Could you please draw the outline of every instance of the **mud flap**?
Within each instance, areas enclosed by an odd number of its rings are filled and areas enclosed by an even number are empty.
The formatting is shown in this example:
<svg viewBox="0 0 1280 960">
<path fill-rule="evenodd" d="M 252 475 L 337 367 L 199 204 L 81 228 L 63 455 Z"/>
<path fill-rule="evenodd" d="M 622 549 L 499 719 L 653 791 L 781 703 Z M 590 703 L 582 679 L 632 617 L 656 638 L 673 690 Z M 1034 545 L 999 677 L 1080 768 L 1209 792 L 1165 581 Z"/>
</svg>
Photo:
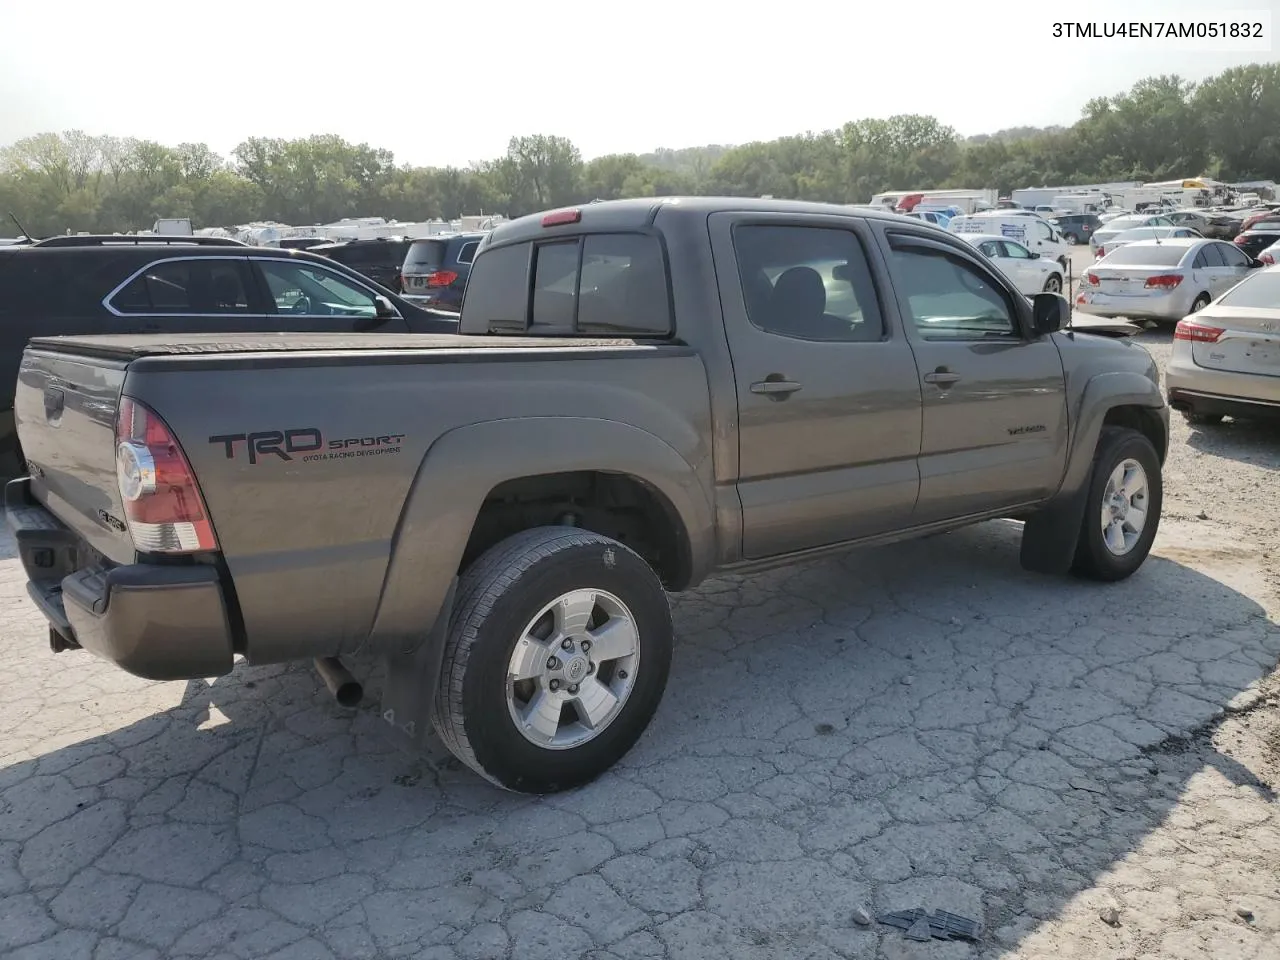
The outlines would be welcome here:
<svg viewBox="0 0 1280 960">
<path fill-rule="evenodd" d="M 424 640 L 412 651 L 387 655 L 384 659 L 386 667 L 380 714 L 399 746 L 414 752 L 420 751 L 431 728 L 430 716 L 437 685 L 440 677 L 446 636 L 451 618 L 458 581 L 454 576 L 434 624 Z"/>
<path fill-rule="evenodd" d="M 1020 562 L 1023 569 L 1033 572 L 1058 575 L 1067 573 L 1072 566 L 1079 538 L 1088 491 L 1087 483 L 1074 496 L 1058 498 L 1045 508 L 1029 517 L 1024 524 L 1020 553 Z"/>
</svg>

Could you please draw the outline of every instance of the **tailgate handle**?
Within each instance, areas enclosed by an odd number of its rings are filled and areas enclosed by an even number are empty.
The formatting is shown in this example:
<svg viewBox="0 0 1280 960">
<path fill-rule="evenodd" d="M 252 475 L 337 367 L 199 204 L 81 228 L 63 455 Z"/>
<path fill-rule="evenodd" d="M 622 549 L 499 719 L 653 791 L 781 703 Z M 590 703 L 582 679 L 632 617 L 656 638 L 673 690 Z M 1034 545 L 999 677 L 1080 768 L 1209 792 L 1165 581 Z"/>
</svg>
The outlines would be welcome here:
<svg viewBox="0 0 1280 960">
<path fill-rule="evenodd" d="M 46 387 L 44 394 L 44 405 L 47 422 L 56 425 L 60 419 L 65 406 L 65 393 L 61 388 Z"/>
</svg>

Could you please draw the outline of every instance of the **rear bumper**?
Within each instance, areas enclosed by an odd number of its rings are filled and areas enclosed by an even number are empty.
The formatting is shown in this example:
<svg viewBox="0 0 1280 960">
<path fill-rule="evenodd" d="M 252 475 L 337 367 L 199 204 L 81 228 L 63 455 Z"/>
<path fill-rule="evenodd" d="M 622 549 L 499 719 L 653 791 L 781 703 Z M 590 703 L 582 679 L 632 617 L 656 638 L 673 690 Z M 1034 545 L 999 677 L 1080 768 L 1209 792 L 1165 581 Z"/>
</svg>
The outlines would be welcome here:
<svg viewBox="0 0 1280 960">
<path fill-rule="evenodd" d="M 1127 317 L 1138 319 L 1169 320 L 1176 321 L 1188 316 L 1194 295 L 1181 291 L 1155 296 L 1122 296 L 1097 293 L 1086 288 L 1078 291 L 1074 305 L 1075 309 L 1094 315 L 1108 318 Z"/>
<path fill-rule="evenodd" d="M 1176 388 L 1168 391 L 1169 406 L 1176 410 L 1205 415 L 1219 415 L 1242 419 L 1280 419 L 1280 402 L 1257 400 L 1207 393 L 1199 391 Z"/>
<path fill-rule="evenodd" d="M 29 581 L 28 592 L 55 631 L 64 639 L 118 665 L 129 673 L 152 680 L 196 679 L 229 673 L 233 664 L 233 638 L 224 592 L 215 567 L 142 564 L 80 568 L 86 547 L 80 537 L 29 496 L 29 479 L 23 478 L 5 485 L 6 518 Z"/>
</svg>

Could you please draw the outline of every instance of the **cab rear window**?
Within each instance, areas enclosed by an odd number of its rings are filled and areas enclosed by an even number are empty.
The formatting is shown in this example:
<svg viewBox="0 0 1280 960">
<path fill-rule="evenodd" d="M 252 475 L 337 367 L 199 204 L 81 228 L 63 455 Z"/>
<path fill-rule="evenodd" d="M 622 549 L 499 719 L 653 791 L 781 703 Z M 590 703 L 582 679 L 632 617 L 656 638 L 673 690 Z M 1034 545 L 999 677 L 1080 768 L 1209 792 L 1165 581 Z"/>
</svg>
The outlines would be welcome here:
<svg viewBox="0 0 1280 960">
<path fill-rule="evenodd" d="M 616 233 L 588 235 L 539 243 L 523 243 L 487 249 L 474 261 L 462 309 L 463 329 L 477 332 L 564 335 L 642 337 L 670 335 L 672 322 L 667 272 L 661 244 L 653 235 Z"/>
</svg>

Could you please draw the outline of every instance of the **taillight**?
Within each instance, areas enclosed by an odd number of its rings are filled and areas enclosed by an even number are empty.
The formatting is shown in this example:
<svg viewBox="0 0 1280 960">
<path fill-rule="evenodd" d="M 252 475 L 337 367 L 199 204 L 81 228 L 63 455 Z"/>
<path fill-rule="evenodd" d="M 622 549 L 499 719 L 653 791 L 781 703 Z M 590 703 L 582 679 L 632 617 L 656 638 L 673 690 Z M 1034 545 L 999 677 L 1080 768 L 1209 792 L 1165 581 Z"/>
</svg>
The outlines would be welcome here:
<svg viewBox="0 0 1280 960">
<path fill-rule="evenodd" d="M 457 281 L 458 275 L 456 271 L 436 271 L 428 275 L 427 280 L 427 287 L 446 287 Z"/>
<path fill-rule="evenodd" d="M 1106 250 L 1104 246 L 1098 246 L 1096 253 L 1096 257 L 1100 259 L 1105 256 Z"/>
<path fill-rule="evenodd" d="M 116 426 L 116 475 L 131 536 L 139 552 L 177 554 L 218 549 L 217 540 L 192 471 L 176 439 L 164 421 L 144 404 L 127 397 L 120 400 Z"/>
<path fill-rule="evenodd" d="M 1183 281 L 1183 276 L 1179 274 L 1168 274 L 1149 277 L 1144 284 L 1145 288 L 1150 289 L 1171 290 L 1177 287 Z"/>
<path fill-rule="evenodd" d="M 1226 330 L 1210 326 L 1187 318 L 1179 321 L 1175 328 L 1174 339 L 1192 342 L 1211 343 L 1217 342 Z"/>
<path fill-rule="evenodd" d="M 1087 270 L 1082 278 L 1091 285 L 1096 286 L 1100 285 L 1100 280 L 1097 275 Z"/>
</svg>

